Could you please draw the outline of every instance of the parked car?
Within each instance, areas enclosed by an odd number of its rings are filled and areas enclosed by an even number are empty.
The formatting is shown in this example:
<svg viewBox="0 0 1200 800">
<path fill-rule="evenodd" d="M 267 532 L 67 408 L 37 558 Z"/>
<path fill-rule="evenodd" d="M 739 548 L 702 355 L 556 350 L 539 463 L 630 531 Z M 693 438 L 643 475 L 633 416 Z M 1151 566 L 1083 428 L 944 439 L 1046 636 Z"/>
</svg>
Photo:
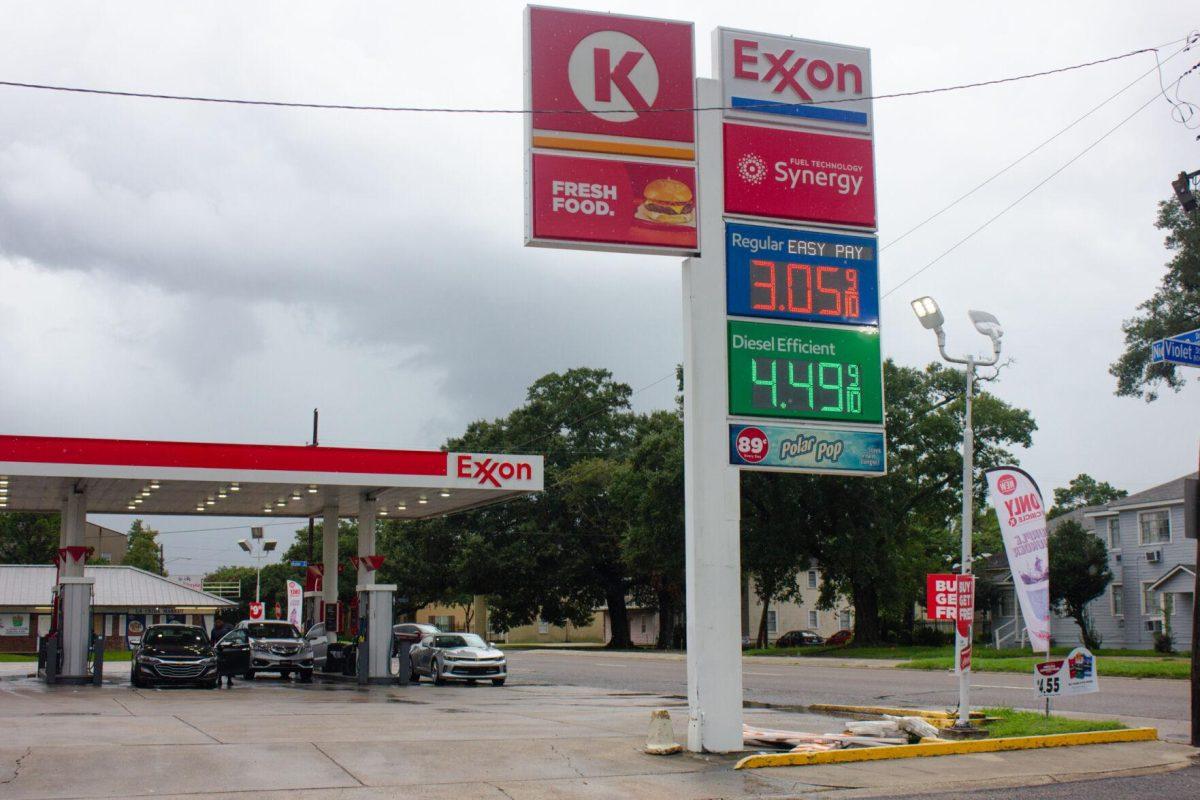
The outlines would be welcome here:
<svg viewBox="0 0 1200 800">
<path fill-rule="evenodd" d="M 216 688 L 219 682 L 216 655 L 203 628 L 197 626 L 176 624 L 149 625 L 132 655 L 131 666 L 131 684 L 138 688 L 156 684 L 198 684 L 208 688 Z"/>
<path fill-rule="evenodd" d="M 311 626 L 305 634 L 305 639 L 313 651 L 313 657 L 314 667 L 318 670 L 325 670 L 329 643 L 324 622 L 317 622 Z"/>
<path fill-rule="evenodd" d="M 827 639 L 824 644 L 838 646 L 848 644 L 853 640 L 853 631 L 846 629 L 841 629 Z"/>
<path fill-rule="evenodd" d="M 497 649 L 477 635 L 470 633 L 435 633 L 426 635 L 410 649 L 411 669 L 410 681 L 416 684 L 422 676 L 427 676 L 439 685 L 448 680 L 464 680 L 471 683 L 481 679 L 490 680 L 494 686 L 504 685 L 507 675 L 506 657 L 503 652 Z"/>
<path fill-rule="evenodd" d="M 286 678 L 295 672 L 303 682 L 311 682 L 315 664 L 314 649 L 311 642 L 306 639 L 294 625 L 282 620 L 255 621 L 243 620 L 236 625 L 234 630 L 218 643 L 218 653 L 222 652 L 219 645 L 241 630 L 249 647 L 247 662 L 242 673 L 245 680 L 251 680 L 258 672 L 276 672 Z"/>
<path fill-rule="evenodd" d="M 819 645 L 824 642 L 823 638 L 819 635 L 812 631 L 804 630 L 794 630 L 785 633 L 778 638 L 775 643 L 775 647 L 795 647 L 815 645 Z"/>
<path fill-rule="evenodd" d="M 393 636 L 392 653 L 393 657 L 397 656 L 399 652 L 398 642 L 395 638 L 397 634 L 415 634 L 421 637 L 431 634 L 441 633 L 440 628 L 432 624 L 414 623 L 401 623 L 393 625 Z"/>
</svg>

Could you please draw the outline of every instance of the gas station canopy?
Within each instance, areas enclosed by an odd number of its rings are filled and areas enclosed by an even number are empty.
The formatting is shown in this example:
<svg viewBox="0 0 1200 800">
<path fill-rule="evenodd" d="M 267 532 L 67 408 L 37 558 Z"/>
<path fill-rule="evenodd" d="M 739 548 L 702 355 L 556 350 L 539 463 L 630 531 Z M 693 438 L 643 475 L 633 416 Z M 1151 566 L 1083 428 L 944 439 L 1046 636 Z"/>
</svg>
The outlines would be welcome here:
<svg viewBox="0 0 1200 800">
<path fill-rule="evenodd" d="M 543 489 L 543 458 L 539 456 L 284 445 L 259 445 L 0 435 L 0 511 L 59 512 L 69 491 L 86 491 L 88 513 L 262 517 L 303 517 L 320 515 L 325 507 L 335 503 L 344 517 L 358 513 L 360 498 L 374 499 L 380 516 L 405 519 L 433 517 L 498 502 Z"/>
</svg>

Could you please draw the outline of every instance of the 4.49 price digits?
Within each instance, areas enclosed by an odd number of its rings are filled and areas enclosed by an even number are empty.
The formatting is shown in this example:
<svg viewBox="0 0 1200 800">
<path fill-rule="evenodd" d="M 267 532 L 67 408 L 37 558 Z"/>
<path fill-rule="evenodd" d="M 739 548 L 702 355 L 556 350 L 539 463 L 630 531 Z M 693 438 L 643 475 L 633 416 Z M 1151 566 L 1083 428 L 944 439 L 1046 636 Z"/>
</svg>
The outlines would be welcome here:
<svg viewBox="0 0 1200 800">
<path fill-rule="evenodd" d="M 751 308 L 760 311 L 771 311 L 855 319 L 860 316 L 858 269 L 753 259 L 750 263 L 751 273 L 750 294 Z"/>
<path fill-rule="evenodd" d="M 856 364 L 762 357 L 751 359 L 752 404 L 759 408 L 790 409 L 799 412 L 829 412 L 857 414 L 862 413 L 862 393 L 860 367 Z"/>
</svg>

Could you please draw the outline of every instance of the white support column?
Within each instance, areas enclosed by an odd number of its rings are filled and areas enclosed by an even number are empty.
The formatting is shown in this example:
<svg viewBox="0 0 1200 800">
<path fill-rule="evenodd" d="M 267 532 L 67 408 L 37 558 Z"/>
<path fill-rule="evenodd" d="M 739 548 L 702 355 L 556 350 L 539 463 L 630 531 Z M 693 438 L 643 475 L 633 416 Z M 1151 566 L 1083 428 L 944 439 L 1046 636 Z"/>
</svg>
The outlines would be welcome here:
<svg viewBox="0 0 1200 800">
<path fill-rule="evenodd" d="M 740 472 L 729 464 L 724 235 L 723 227 L 722 118 L 719 112 L 698 113 L 698 190 L 702 257 L 686 259 L 683 266 L 685 481 L 687 660 L 689 712 L 688 745 L 692 751 L 729 752 L 742 750 L 742 687 L 740 633 Z M 698 104 L 702 107 L 720 107 L 722 100 L 719 81 L 701 79 L 697 81 Z"/>
<path fill-rule="evenodd" d="M 364 495 L 359 502 L 358 541 L 358 557 L 375 555 L 377 509 L 377 501 Z M 367 569 L 364 565 L 360 563 L 357 576 L 357 583 L 361 586 L 375 583 L 374 572 Z"/>
<path fill-rule="evenodd" d="M 61 612 L 60 645 L 63 653 L 61 675 L 68 678 L 82 678 L 86 674 L 89 645 L 92 634 L 91 605 L 92 597 L 92 580 L 84 577 L 85 559 L 74 560 L 68 557 L 61 560 L 59 572 L 59 605 Z M 60 526 L 60 547 L 78 547 L 84 544 L 87 499 L 85 491 L 72 487 L 65 498 Z"/>
<path fill-rule="evenodd" d="M 322 540 L 322 561 L 324 569 L 323 582 L 323 601 L 327 607 L 332 607 L 338 602 L 338 580 L 339 546 L 338 534 L 339 530 L 339 510 L 337 500 L 326 502 L 324 510 Z M 336 642 L 339 634 L 328 630 L 327 637 L 330 643 Z"/>
</svg>

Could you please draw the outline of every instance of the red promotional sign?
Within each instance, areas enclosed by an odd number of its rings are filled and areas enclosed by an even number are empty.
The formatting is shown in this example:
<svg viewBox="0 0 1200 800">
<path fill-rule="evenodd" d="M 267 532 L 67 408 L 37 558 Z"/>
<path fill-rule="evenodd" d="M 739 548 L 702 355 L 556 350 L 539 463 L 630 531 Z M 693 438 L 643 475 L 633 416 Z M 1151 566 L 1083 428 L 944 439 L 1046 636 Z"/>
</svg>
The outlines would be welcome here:
<svg viewBox="0 0 1200 800">
<path fill-rule="evenodd" d="M 562 132 L 661 140 L 691 144 L 694 140 L 693 24 L 570 10 L 532 7 L 527 10 L 527 53 L 532 109 L 532 127 L 537 131 Z M 564 141 L 541 141 L 535 132 L 533 144 L 537 147 L 561 147 L 584 149 Z M 630 149 L 611 149 L 607 152 L 630 153 Z M 675 158 L 692 158 L 690 154 L 678 153 Z"/>
<path fill-rule="evenodd" d="M 532 157 L 532 238 L 537 239 L 623 245 L 638 249 L 693 252 L 698 246 L 695 206 L 695 169 L 690 166 L 536 153 Z"/>
<path fill-rule="evenodd" d="M 725 209 L 728 213 L 792 220 L 876 227 L 873 153 L 871 140 L 774 128 L 726 123 L 724 127 Z"/>
<path fill-rule="evenodd" d="M 926 612 L 928 620 L 955 620 L 958 600 L 958 574 L 927 574 L 927 595 Z"/>
<path fill-rule="evenodd" d="M 319 592 L 323 590 L 323 580 L 324 568 L 322 564 L 310 564 L 306 569 L 305 583 L 304 590 L 307 592 Z"/>
<path fill-rule="evenodd" d="M 959 653 L 958 672 L 964 672 L 970 670 L 972 661 L 972 645 L 968 642 Z"/>
<path fill-rule="evenodd" d="M 958 575 L 956 630 L 961 636 L 969 639 L 971 626 L 973 621 L 974 597 L 974 580 L 972 575 Z"/>
<path fill-rule="evenodd" d="M 249 618 L 256 621 L 264 619 L 264 604 L 261 602 L 252 602 L 249 603 Z"/>
</svg>

